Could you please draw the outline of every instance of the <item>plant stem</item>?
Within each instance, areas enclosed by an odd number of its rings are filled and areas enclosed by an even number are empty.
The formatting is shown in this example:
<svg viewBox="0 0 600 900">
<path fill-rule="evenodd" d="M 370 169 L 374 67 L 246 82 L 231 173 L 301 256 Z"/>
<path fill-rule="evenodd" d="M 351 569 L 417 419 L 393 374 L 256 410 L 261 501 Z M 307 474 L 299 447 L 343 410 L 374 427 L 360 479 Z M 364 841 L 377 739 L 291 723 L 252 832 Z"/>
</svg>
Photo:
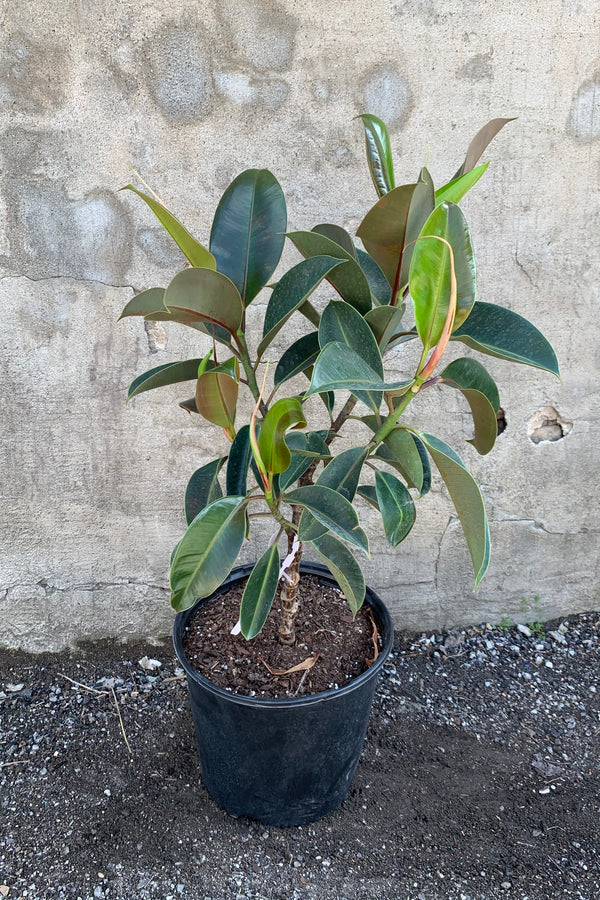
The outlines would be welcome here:
<svg viewBox="0 0 600 900">
<path fill-rule="evenodd" d="M 245 335 L 241 329 L 237 333 L 237 341 L 240 352 L 240 361 L 244 369 L 248 382 L 249 387 L 255 400 L 259 400 L 259 390 L 254 369 L 252 367 Z M 267 406 L 261 399 L 259 407 L 262 416 L 265 417 L 267 410 Z"/>
<path fill-rule="evenodd" d="M 384 421 L 382 425 L 375 434 L 370 443 L 375 446 L 383 441 L 391 432 L 395 426 L 398 420 L 409 404 L 419 389 L 417 385 L 413 385 L 413 387 L 408 389 L 398 406 Z M 417 391 L 413 390 L 416 386 Z"/>
</svg>

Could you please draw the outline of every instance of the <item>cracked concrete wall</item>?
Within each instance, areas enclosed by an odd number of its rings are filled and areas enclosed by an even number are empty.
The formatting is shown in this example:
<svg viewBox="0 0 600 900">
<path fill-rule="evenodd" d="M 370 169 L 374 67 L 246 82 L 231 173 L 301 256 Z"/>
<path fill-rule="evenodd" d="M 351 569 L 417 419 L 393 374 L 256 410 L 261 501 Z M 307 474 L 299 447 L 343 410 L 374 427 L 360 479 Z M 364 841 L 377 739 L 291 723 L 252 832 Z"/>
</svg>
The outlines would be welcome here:
<svg viewBox="0 0 600 900">
<path fill-rule="evenodd" d="M 485 153 L 491 169 L 465 205 L 478 253 L 480 298 L 511 307 L 536 323 L 556 345 L 564 378 L 560 384 L 547 375 L 489 358 L 486 363 L 499 384 L 507 425 L 491 457 L 479 458 L 467 445 L 460 451 L 481 484 L 492 522 L 493 559 L 488 576 L 474 595 L 468 553 L 445 491 L 440 484 L 418 506 L 418 525 L 396 552 L 378 538 L 366 574 L 390 605 L 398 626 L 425 630 L 510 616 L 527 620 L 536 595 L 544 617 L 597 607 L 599 513 L 595 494 L 598 466 L 598 168 L 600 144 L 600 56 L 597 3 L 536 0 L 529 4 L 435 0 L 360 3 L 355 0 L 210 0 L 201 6 L 195 2 L 91 0 L 1 0 L 0 107 L 0 280 L 3 415 L 0 586 L 0 643 L 40 650 L 61 647 L 85 638 L 155 636 L 168 631 L 167 576 L 169 553 L 183 530 L 182 495 L 189 474 L 212 454 L 221 439 L 216 429 L 200 427 L 177 408 L 174 388 L 146 395 L 124 409 L 124 391 L 134 375 L 158 364 L 203 351 L 202 341 L 180 329 L 115 320 L 134 290 L 168 282 L 183 260 L 140 201 L 116 192 L 136 168 L 203 241 L 221 191 L 243 167 L 269 167 L 278 175 L 287 194 L 291 229 L 332 221 L 354 229 L 375 198 L 364 161 L 357 112 L 373 111 L 390 123 L 399 181 L 411 181 L 430 152 L 430 169 L 438 182 L 454 172 L 472 135 L 492 116 L 518 116 Z M 433 391 L 419 402 L 427 425 L 458 448 L 471 426 L 459 396 Z M 260 538 L 246 547 L 244 560 L 254 557 Z M 257 329 L 263 295 L 251 315 Z"/>
</svg>

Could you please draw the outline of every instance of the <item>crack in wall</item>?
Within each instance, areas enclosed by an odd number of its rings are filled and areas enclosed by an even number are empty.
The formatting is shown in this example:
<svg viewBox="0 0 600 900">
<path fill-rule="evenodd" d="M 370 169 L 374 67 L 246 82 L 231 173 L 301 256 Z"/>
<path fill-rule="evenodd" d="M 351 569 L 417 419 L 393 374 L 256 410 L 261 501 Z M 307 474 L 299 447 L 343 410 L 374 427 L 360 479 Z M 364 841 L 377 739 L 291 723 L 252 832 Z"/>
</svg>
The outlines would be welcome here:
<svg viewBox="0 0 600 900">
<path fill-rule="evenodd" d="M 134 294 L 140 291 L 131 284 L 112 284 L 95 279 L 83 278 L 79 278 L 68 275 L 48 275 L 37 278 L 24 274 L 8 274 L 0 277 L 0 281 L 11 279 L 22 279 L 35 283 L 42 283 L 48 281 L 61 279 L 79 284 L 91 284 L 116 289 L 130 289 Z"/>
</svg>

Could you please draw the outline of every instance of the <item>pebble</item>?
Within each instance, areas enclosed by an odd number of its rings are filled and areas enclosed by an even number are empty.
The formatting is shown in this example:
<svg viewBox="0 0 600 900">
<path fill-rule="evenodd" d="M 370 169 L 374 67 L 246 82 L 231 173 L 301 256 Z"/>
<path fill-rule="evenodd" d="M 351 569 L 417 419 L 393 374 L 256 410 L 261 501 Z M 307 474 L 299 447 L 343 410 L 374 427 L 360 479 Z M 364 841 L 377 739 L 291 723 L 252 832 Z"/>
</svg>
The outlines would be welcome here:
<svg viewBox="0 0 600 900">
<path fill-rule="evenodd" d="M 526 625 L 522 624 L 518 624 L 516 627 L 519 632 L 527 637 L 531 637 L 531 631 Z"/>
</svg>

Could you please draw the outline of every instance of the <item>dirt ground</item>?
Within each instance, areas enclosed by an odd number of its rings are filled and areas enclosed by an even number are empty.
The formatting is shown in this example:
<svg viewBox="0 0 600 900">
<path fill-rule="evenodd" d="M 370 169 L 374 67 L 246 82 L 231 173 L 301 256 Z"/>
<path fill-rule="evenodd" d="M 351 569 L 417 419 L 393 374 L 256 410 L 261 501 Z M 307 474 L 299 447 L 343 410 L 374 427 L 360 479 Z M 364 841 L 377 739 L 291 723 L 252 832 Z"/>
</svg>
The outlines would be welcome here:
<svg viewBox="0 0 600 900">
<path fill-rule="evenodd" d="M 594 613 L 522 632 L 509 625 L 429 636 L 399 635 L 378 691 L 363 755 L 348 799 L 340 810 L 308 827 L 280 829 L 225 815 L 206 795 L 199 772 L 186 690 L 170 646 L 136 646 L 105 642 L 58 655 L 34 657 L 15 652 L 0 652 L 0 898 L 84 900 L 244 900 L 251 897 L 266 900 L 487 900 L 498 897 L 537 900 L 548 898 L 600 899 L 600 614 Z M 138 663 L 146 655 L 163 663 L 150 672 Z"/>
</svg>

